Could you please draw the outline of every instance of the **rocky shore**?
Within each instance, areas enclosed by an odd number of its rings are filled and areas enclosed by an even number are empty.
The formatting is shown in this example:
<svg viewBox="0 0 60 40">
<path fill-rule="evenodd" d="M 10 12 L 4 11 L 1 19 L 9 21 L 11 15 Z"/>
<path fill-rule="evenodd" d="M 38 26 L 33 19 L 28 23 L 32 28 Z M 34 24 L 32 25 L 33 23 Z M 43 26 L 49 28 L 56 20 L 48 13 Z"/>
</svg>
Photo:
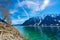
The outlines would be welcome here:
<svg viewBox="0 0 60 40">
<path fill-rule="evenodd" d="M 23 38 L 16 28 L 15 28 L 12 26 L 2 22 L 0 22 L 0 40 L 23 40 Z"/>
</svg>

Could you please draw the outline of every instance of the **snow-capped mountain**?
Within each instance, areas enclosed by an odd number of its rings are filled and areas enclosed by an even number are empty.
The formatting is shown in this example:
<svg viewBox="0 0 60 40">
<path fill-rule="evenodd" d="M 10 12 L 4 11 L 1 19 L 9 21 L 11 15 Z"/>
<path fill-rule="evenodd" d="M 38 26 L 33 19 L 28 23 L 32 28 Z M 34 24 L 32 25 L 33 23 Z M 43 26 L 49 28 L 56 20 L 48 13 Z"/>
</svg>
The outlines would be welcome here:
<svg viewBox="0 0 60 40">
<path fill-rule="evenodd" d="M 48 15 L 44 17 L 46 18 L 42 19 L 41 17 L 33 17 L 23 23 L 22 25 L 32 25 L 45 26 L 60 26 L 60 14 L 58 15 Z"/>
</svg>

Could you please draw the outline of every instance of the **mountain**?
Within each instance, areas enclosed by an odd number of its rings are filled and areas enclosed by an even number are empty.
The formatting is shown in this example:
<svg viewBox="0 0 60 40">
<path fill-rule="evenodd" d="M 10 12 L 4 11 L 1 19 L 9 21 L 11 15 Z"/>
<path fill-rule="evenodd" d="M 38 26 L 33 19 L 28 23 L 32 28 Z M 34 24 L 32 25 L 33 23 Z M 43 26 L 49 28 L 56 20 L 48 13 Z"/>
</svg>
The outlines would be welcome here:
<svg viewBox="0 0 60 40">
<path fill-rule="evenodd" d="M 33 17 L 25 21 L 22 25 L 33 25 L 39 23 L 39 21 L 43 20 L 39 17 Z"/>
<path fill-rule="evenodd" d="M 33 17 L 25 21 L 22 25 L 24 25 L 29 26 L 27 25 L 32 26 L 30 25 L 34 26 L 32 25 L 44 26 L 60 26 L 60 15 L 48 15 L 44 17 L 44 19 L 40 17 Z"/>
<path fill-rule="evenodd" d="M 60 26 L 60 16 L 57 16 L 53 17 L 48 15 L 43 19 L 45 20 L 41 20 L 43 21 L 39 24 L 41 25 L 44 24 L 42 25 L 53 26 Z"/>
</svg>

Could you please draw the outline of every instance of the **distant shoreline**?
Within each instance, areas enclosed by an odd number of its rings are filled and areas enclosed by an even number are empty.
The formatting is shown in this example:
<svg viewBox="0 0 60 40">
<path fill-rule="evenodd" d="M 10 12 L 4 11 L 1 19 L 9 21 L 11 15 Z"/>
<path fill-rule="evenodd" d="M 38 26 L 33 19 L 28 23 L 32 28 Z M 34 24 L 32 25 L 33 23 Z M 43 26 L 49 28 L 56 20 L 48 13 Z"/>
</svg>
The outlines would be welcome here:
<svg viewBox="0 0 60 40">
<path fill-rule="evenodd" d="M 25 25 L 17 24 L 15 25 L 11 25 L 14 26 L 26 26 L 33 27 L 31 26 L 36 27 L 36 26 L 39 27 L 60 27 L 60 26 L 54 26 L 56 25 L 52 26 L 39 26 L 35 25 L 37 26 L 31 25 Z"/>
</svg>

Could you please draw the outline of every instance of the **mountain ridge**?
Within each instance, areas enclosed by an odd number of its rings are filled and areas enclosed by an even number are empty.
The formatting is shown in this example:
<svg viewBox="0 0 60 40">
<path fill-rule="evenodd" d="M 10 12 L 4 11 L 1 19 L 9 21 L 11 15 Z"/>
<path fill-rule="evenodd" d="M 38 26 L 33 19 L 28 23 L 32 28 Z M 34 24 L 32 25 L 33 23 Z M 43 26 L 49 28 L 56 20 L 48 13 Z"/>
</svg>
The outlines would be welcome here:
<svg viewBox="0 0 60 40">
<path fill-rule="evenodd" d="M 40 26 L 60 26 L 60 14 L 58 15 L 49 15 L 45 16 L 45 18 L 44 19 L 40 17 L 34 17 L 30 18 L 23 23 L 22 25 L 29 26 L 33 26 L 33 25 L 37 26 L 35 25 Z"/>
</svg>

